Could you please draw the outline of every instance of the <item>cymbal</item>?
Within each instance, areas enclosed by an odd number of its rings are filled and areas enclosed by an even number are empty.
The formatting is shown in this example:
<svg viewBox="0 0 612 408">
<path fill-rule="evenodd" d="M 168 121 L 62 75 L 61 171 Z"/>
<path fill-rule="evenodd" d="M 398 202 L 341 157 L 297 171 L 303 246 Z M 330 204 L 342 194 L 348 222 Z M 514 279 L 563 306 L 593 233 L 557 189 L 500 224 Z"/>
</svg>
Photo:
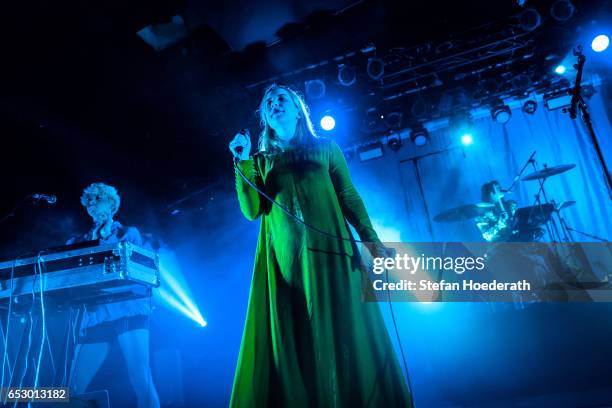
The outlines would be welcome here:
<svg viewBox="0 0 612 408">
<path fill-rule="evenodd" d="M 576 204 L 576 201 L 572 200 L 568 201 L 565 201 L 557 205 L 557 210 L 560 210 L 571 206 Z"/>
<path fill-rule="evenodd" d="M 436 222 L 457 222 L 464 221 L 481 216 L 490 211 L 495 207 L 495 204 L 483 202 L 484 203 L 471 204 L 459 206 L 442 212 L 436 215 L 433 219 Z"/>
<path fill-rule="evenodd" d="M 522 181 L 526 181 L 540 179 L 544 179 L 567 171 L 572 169 L 577 166 L 574 164 L 565 164 L 567 165 L 562 165 L 551 167 L 545 167 L 544 169 L 536 171 L 521 178 Z"/>
</svg>

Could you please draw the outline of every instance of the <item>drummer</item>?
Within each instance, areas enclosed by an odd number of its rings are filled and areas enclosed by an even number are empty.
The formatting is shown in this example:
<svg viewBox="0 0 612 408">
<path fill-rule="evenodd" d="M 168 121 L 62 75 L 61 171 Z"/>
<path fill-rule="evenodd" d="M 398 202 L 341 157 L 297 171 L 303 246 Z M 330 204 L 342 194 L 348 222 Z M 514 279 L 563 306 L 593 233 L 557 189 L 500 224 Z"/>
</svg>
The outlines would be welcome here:
<svg viewBox="0 0 612 408">
<path fill-rule="evenodd" d="M 508 241 L 511 237 L 513 233 L 512 226 L 517 207 L 516 201 L 512 200 L 503 200 L 504 194 L 498 181 L 493 180 L 486 183 L 481 186 L 481 199 L 483 203 L 493 204 L 492 209 L 476 219 L 476 224 L 480 231 L 484 239 L 488 242 Z"/>
</svg>

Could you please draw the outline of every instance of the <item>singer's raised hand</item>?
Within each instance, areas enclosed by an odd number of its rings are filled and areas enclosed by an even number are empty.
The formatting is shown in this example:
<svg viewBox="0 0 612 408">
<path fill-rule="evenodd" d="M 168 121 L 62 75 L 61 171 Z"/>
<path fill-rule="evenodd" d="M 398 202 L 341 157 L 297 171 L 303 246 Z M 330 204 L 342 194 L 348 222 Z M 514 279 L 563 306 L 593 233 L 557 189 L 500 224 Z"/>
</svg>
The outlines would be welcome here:
<svg viewBox="0 0 612 408">
<path fill-rule="evenodd" d="M 247 160 L 250 154 L 251 142 L 248 134 L 242 133 L 237 133 L 229 144 L 229 148 L 234 157 L 240 160 Z"/>
</svg>

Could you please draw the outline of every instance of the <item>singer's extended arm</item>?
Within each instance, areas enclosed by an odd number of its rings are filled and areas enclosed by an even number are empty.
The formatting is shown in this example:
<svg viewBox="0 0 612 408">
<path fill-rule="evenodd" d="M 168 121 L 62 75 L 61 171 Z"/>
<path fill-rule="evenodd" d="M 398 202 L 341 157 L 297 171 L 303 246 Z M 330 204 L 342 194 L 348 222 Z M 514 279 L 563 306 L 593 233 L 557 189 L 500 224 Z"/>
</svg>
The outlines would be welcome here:
<svg viewBox="0 0 612 408">
<path fill-rule="evenodd" d="M 239 168 L 249 181 L 260 188 L 263 184 L 261 181 L 254 158 L 250 157 L 250 159 L 238 161 L 236 164 L 235 174 L 236 180 L 236 187 L 240 208 L 245 217 L 249 220 L 254 220 L 260 216 L 262 212 L 261 198 L 258 192 L 249 185 L 238 171 Z"/>
<path fill-rule="evenodd" d="M 364 204 L 359 194 L 353 185 L 344 156 L 340 148 L 334 141 L 330 141 L 330 147 L 329 172 L 343 213 L 346 218 L 355 229 L 363 241 L 380 243 L 380 241 L 372 225 Z"/>
</svg>

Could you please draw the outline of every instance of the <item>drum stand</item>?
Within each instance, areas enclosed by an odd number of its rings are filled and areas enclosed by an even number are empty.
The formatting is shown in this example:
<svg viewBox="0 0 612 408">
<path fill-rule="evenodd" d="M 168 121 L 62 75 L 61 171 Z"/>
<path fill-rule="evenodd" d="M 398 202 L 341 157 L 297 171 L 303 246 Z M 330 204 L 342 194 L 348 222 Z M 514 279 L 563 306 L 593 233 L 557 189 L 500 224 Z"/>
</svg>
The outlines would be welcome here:
<svg viewBox="0 0 612 408">
<path fill-rule="evenodd" d="M 535 201 L 529 216 L 530 219 L 535 208 L 537 208 L 543 215 L 544 211 L 543 205 L 547 204 L 553 206 L 554 210 L 546 224 L 547 231 L 552 242 L 575 242 L 572 232 L 597 240 L 605 242 L 609 242 L 606 239 L 571 228 L 567 223 L 565 219 L 561 214 L 560 209 L 557 205 L 554 200 L 550 201 L 548 199 L 544 188 L 544 184 L 548 177 L 537 178 L 540 187 L 535 196 Z M 530 162 L 535 172 L 546 173 L 547 166 L 545 164 L 543 170 L 538 170 L 535 161 L 531 157 L 529 161 Z"/>
<path fill-rule="evenodd" d="M 609 242 L 609 240 L 598 236 L 581 231 L 572 228 L 567 225 L 564 219 L 562 219 L 562 220 L 564 227 L 567 231 L 576 233 L 590 238 L 596 240 L 603 242 Z"/>
<path fill-rule="evenodd" d="M 559 211 L 554 211 L 559 219 L 559 223 L 561 226 L 562 235 L 557 224 L 557 223 L 552 215 L 546 224 L 546 228 L 552 243 L 553 242 L 559 242 L 563 241 L 567 242 L 571 242 L 571 237 L 565 229 L 563 228 L 564 222 L 560 216 Z M 548 199 L 544 188 L 544 184 L 547 178 L 538 179 L 539 189 L 535 196 L 535 200 L 532 208 L 538 208 L 541 214 L 545 213 L 544 212 L 543 204 L 550 204 L 554 205 L 554 200 L 551 204 Z M 536 163 L 534 159 L 530 159 L 531 166 L 533 167 L 534 171 L 538 171 Z M 544 165 L 544 169 L 546 169 L 547 165 Z M 544 201 L 543 203 L 541 198 L 542 196 Z"/>
</svg>

